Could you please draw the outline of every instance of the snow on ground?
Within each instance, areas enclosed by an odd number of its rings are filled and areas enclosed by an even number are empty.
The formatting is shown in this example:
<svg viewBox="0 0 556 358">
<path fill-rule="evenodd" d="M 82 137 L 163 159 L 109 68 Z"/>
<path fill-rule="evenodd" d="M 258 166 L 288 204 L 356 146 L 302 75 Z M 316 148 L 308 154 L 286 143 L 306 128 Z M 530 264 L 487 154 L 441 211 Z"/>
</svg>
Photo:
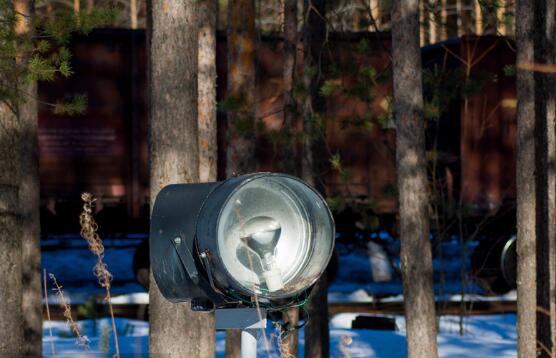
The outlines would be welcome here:
<svg viewBox="0 0 556 358">
<path fill-rule="evenodd" d="M 82 304 L 94 294 L 103 295 L 104 291 L 98 284 L 92 272 L 96 258 L 88 251 L 86 242 L 78 236 L 72 235 L 60 236 L 43 241 L 42 264 L 48 273 L 53 273 L 63 287 L 66 298 L 74 304 Z M 390 282 L 374 282 L 368 250 L 364 247 L 337 244 L 339 269 L 335 281 L 329 286 L 329 301 L 334 302 L 364 302 L 401 300 L 402 286 L 400 274 L 394 271 Z M 113 295 L 132 295 L 127 298 L 123 296 L 118 303 L 147 303 L 145 291 L 135 280 L 132 265 L 135 249 L 144 238 L 133 238 L 124 239 L 106 239 L 104 243 L 106 248 L 104 259 L 113 275 L 112 290 Z M 448 241 L 443 244 L 444 259 L 434 258 L 435 276 L 435 290 L 438 300 L 444 301 L 457 299 L 462 290 L 460 273 L 461 258 L 458 241 Z M 470 280 L 466 279 L 463 284 L 466 297 L 480 298 L 484 291 Z M 393 266 L 399 267 L 399 259 L 396 255 L 398 242 L 392 239 L 387 239 L 392 242 L 386 245 L 390 252 Z M 57 298 L 49 295 L 49 301 L 56 302 Z M 463 263 L 469 268 L 469 257 Z M 474 243 L 470 243 L 469 253 Z M 443 271 L 443 277 L 438 273 Z"/>
<path fill-rule="evenodd" d="M 516 357 L 516 317 L 514 314 L 475 316 L 463 317 L 463 336 L 459 335 L 459 316 L 443 316 L 440 320 L 440 332 L 438 338 L 440 357 L 460 358 L 491 357 L 503 358 Z M 334 316 L 330 321 L 331 335 L 331 357 L 374 358 L 399 358 L 406 357 L 404 317 L 395 316 L 398 331 L 351 329 L 351 322 L 358 314 L 345 313 Z M 46 356 L 51 355 L 53 344 L 56 357 L 89 357 L 94 354 L 109 356 L 114 352 L 114 344 L 111 332 L 111 321 L 106 318 L 94 321 L 90 320 L 77 322 L 90 342 L 88 348 L 77 345 L 76 341 L 65 322 L 44 322 L 43 350 Z M 126 355 L 137 357 L 146 357 L 148 350 L 148 322 L 116 318 L 120 352 Z M 271 343 L 270 357 L 279 357 L 276 341 L 276 332 L 270 323 L 265 333 L 267 338 Z M 224 357 L 225 345 L 225 332 L 217 332 L 216 339 L 217 358 Z M 258 344 L 258 357 L 269 357 L 261 337 Z M 303 357 L 304 333 L 301 329 L 299 353 Z M 48 330 L 52 328 L 52 339 Z"/>
<path fill-rule="evenodd" d="M 463 321 L 463 336 L 459 336 L 459 316 L 445 316 L 440 319 L 439 351 L 440 357 L 493 357 L 516 357 L 516 314 L 465 317 Z M 353 302 L 402 301 L 401 277 L 394 272 L 391 282 L 373 282 L 369 252 L 363 247 L 349 247 L 339 244 L 339 270 L 335 280 L 329 287 L 329 301 L 334 302 Z M 42 255 L 43 267 L 50 273 L 54 273 L 62 286 L 67 300 L 75 304 L 83 303 L 96 294 L 104 294 L 91 272 L 96 259 L 87 249 L 85 242 L 77 237 L 61 236 L 46 242 Z M 399 331 L 351 329 L 351 323 L 357 314 L 338 314 L 331 319 L 331 356 L 397 358 L 406 356 L 404 320 L 402 316 L 395 317 Z M 46 357 L 51 353 L 53 345 L 57 357 L 89 357 L 93 354 L 108 356 L 114 352 L 110 320 L 105 318 L 78 322 L 90 342 L 88 350 L 75 344 L 75 339 L 65 322 L 45 322 L 43 347 Z M 133 237 L 131 241 L 127 239 L 105 240 L 105 260 L 114 277 L 112 288 L 114 295 L 113 304 L 148 303 L 148 295 L 135 280 L 132 268 L 133 254 L 137 245 L 144 237 Z M 436 297 L 438 301 L 461 300 L 462 282 L 459 273 L 462 262 L 457 239 L 443 243 L 443 259 L 434 258 Z M 120 351 L 128 356 L 146 357 L 148 350 L 148 322 L 117 318 Z M 464 278 L 465 300 L 515 299 L 515 290 L 503 296 L 485 297 L 478 286 Z M 274 343 L 271 350 L 271 357 L 279 357 L 275 342 L 276 333 L 270 323 L 265 335 Z M 224 357 L 225 343 L 224 332 L 217 332 L 217 358 Z M 260 358 L 268 356 L 261 338 L 258 346 Z M 390 240 L 390 251 L 397 252 L 398 241 Z M 304 339 L 303 329 L 300 334 L 300 352 L 302 357 Z M 392 259 L 393 267 L 399 267 L 399 259 L 394 255 Z M 55 303 L 57 298 L 53 293 L 48 302 Z M 469 268 L 469 256 L 462 263 Z M 52 339 L 48 332 L 52 327 Z M 474 244 L 470 242 L 469 253 Z"/>
</svg>

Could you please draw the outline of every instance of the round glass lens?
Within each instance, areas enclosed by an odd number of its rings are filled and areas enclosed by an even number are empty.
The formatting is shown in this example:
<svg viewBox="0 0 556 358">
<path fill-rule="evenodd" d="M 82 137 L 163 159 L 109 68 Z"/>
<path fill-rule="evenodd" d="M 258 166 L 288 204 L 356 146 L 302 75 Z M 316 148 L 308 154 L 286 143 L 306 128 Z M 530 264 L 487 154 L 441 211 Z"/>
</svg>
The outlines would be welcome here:
<svg viewBox="0 0 556 358">
<path fill-rule="evenodd" d="M 260 294 L 267 297 L 283 297 L 290 296 L 307 288 L 316 280 L 325 269 L 333 249 L 334 235 L 333 223 L 328 209 L 322 198 L 312 189 L 300 180 L 285 175 L 269 174 L 249 180 L 234 191 L 223 206 L 218 219 L 217 240 L 221 260 L 228 275 L 241 285 L 244 292 Z"/>
<path fill-rule="evenodd" d="M 236 191 L 230 198 L 221 213 L 218 231 L 218 245 L 223 257 L 223 263 L 230 274 L 244 287 L 254 291 L 270 293 L 282 290 L 301 268 L 309 248 L 308 235 L 310 228 L 306 219 L 307 215 L 301 201 L 296 196 L 286 185 L 271 177 L 264 177 L 249 182 Z"/>
</svg>

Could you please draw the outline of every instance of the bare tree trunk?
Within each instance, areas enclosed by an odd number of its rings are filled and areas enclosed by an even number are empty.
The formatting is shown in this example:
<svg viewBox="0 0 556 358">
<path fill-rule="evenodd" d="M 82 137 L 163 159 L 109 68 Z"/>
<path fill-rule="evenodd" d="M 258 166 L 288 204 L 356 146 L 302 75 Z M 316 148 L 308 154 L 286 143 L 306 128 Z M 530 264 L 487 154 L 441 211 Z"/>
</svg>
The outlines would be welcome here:
<svg viewBox="0 0 556 358">
<path fill-rule="evenodd" d="M 198 113 L 199 135 L 199 172 L 200 182 L 217 181 L 217 119 L 216 96 L 216 29 L 218 8 L 218 4 L 216 0 L 204 0 L 199 3 L 199 24 L 200 24 L 198 37 L 199 45 L 198 64 L 199 68 L 198 79 Z"/>
<path fill-rule="evenodd" d="M 255 145 L 255 46 L 255 19 L 256 13 L 254 0 L 229 0 L 227 11 L 228 20 L 227 25 L 227 64 L 228 68 L 227 75 L 227 100 L 236 103 L 236 109 L 227 113 L 226 154 L 226 177 L 250 173 L 256 170 Z M 238 358 L 240 354 L 241 335 L 239 330 L 228 330 L 226 340 L 226 358 Z"/>
<path fill-rule="evenodd" d="M 241 330 L 237 329 L 231 329 L 226 331 L 225 354 L 225 358 L 240 358 L 241 354 Z"/>
<path fill-rule="evenodd" d="M 312 185 L 325 196 L 324 174 L 326 170 L 327 160 L 325 137 L 325 129 L 319 123 L 324 120 L 326 108 L 325 98 L 320 94 L 319 90 L 323 83 L 322 71 L 325 61 L 326 23 L 325 19 L 326 11 L 325 0 L 304 0 L 304 10 L 303 17 L 305 21 L 303 30 L 304 62 L 304 69 L 316 67 L 317 71 L 306 71 L 303 75 L 303 82 L 308 94 L 303 105 L 303 127 L 305 136 L 303 145 L 302 172 L 303 179 Z M 320 358 L 329 356 L 329 335 L 327 289 L 327 281 L 324 274 L 314 286 L 307 308 L 307 312 L 310 318 L 305 327 L 305 346 L 304 357 Z"/>
<path fill-rule="evenodd" d="M 305 344 L 304 353 L 305 357 L 320 357 L 325 358 L 330 356 L 330 342 L 327 292 L 328 285 L 326 271 L 317 282 L 313 288 L 306 309 L 308 313 L 308 322 L 305 327 Z"/>
<path fill-rule="evenodd" d="M 536 258 L 535 181 L 535 84 L 533 72 L 518 69 L 520 64 L 534 64 L 534 4 L 528 0 L 522 0 L 517 2 L 517 11 L 516 18 L 521 19 L 516 24 L 517 58 L 517 97 L 518 101 L 517 114 L 516 163 L 517 215 L 517 253 L 518 257 L 517 278 L 517 292 L 518 314 L 517 326 L 518 338 L 518 357 L 523 358 L 536 356 Z"/>
<path fill-rule="evenodd" d="M 552 357 L 554 353 L 554 338 L 555 294 L 554 290 L 555 278 L 555 231 L 556 227 L 555 214 L 555 193 L 556 187 L 554 166 L 555 152 L 555 129 L 554 122 L 555 118 L 554 75 L 536 72 L 534 76 L 535 85 L 534 89 L 535 117 L 535 154 L 536 226 L 537 302 L 537 310 L 536 323 L 538 352 L 540 357 Z M 554 63 L 555 57 L 554 34 L 555 0 L 534 1 L 534 63 Z"/>
<path fill-rule="evenodd" d="M 22 166 L 21 171 L 22 176 L 19 197 L 21 208 L 22 251 L 22 259 L 25 264 L 22 268 L 23 298 L 22 306 L 23 310 L 25 345 L 25 354 L 31 356 L 42 356 L 42 309 L 41 274 L 40 219 L 39 211 L 40 204 L 38 162 L 38 138 L 37 103 L 34 98 L 28 98 L 26 103 L 21 107 L 19 120 L 22 126 L 21 140 L 20 144 L 21 156 L 20 162 Z M 33 95 L 36 91 L 36 83 L 26 85 L 25 92 Z"/>
<path fill-rule="evenodd" d="M 149 25 L 149 85 L 150 107 L 150 162 L 151 206 L 160 189 L 164 186 L 173 183 L 191 183 L 199 181 L 199 162 L 197 106 L 198 37 L 197 16 L 197 2 L 193 0 L 177 1 L 153 0 L 150 7 Z M 173 357 L 215 357 L 214 321 L 211 314 L 192 312 L 188 304 L 174 304 L 164 299 L 157 287 L 155 280 L 151 276 L 150 285 L 150 318 L 149 351 L 151 355 L 166 353 Z"/>
<path fill-rule="evenodd" d="M 428 193 L 425 148 L 425 122 L 423 115 L 422 74 L 419 41 L 419 29 L 418 0 L 395 0 L 392 13 L 392 51 L 394 112 L 397 128 L 396 153 L 399 199 L 401 258 L 407 337 L 408 358 L 437 357 L 435 308 L 432 280 L 432 257 L 429 236 Z"/>
<path fill-rule="evenodd" d="M 19 168 L 18 157 L 15 152 L 19 139 L 19 123 L 13 112 L 6 103 L 2 102 L 0 106 L 0 169 L 0 220 L 0 303 L 0 356 L 15 356 L 23 354 L 22 286 L 22 248 L 19 199 Z"/>
<path fill-rule="evenodd" d="M 227 176 L 246 174 L 256 170 L 255 151 L 255 71 L 255 0 L 229 0 L 228 5 L 228 22 L 227 35 L 228 57 L 228 78 L 227 99 L 236 103 L 237 110 L 228 112 L 227 130 L 226 171 Z"/>
<path fill-rule="evenodd" d="M 18 120 L 20 124 L 21 135 L 18 148 L 20 156 L 19 161 L 21 168 L 21 180 L 19 190 L 19 198 L 21 214 L 22 256 L 22 281 L 23 288 L 22 305 L 24 336 L 24 355 L 38 357 L 42 356 L 42 306 L 40 228 L 39 208 L 40 204 L 38 161 L 38 123 L 37 88 L 35 82 L 20 82 L 21 92 L 26 94 L 23 102 L 18 107 Z M 19 16 L 16 29 L 18 34 L 25 34 L 33 30 L 30 23 L 31 17 L 34 13 L 34 2 L 27 0 L 16 0 L 14 5 L 17 12 L 26 16 Z M 17 61 L 27 61 L 26 57 L 20 57 Z"/>
<path fill-rule="evenodd" d="M 299 340 L 298 333 L 296 327 L 299 321 L 299 308 L 295 307 L 289 307 L 283 314 L 283 320 L 289 325 L 286 335 L 282 337 L 282 341 L 280 345 L 282 356 L 292 358 L 298 357 L 298 350 Z"/>
<path fill-rule="evenodd" d="M 294 78 L 296 66 L 297 44 L 297 0 L 284 0 L 283 8 L 284 16 L 284 26 L 283 39 L 284 55 L 283 78 L 284 85 L 283 100 L 283 126 L 284 138 L 283 147 L 281 151 L 282 158 L 281 163 L 283 172 L 296 175 L 296 160 L 295 150 L 296 146 L 294 134 L 297 126 L 296 105 L 295 99 L 293 94 Z M 284 322 L 288 323 L 291 329 L 281 343 L 282 352 L 287 352 L 290 357 L 298 357 L 298 333 L 295 328 L 299 319 L 299 308 L 289 308 L 283 315 Z"/>
<path fill-rule="evenodd" d="M 284 87 L 283 98 L 283 130 L 285 139 L 282 154 L 282 170 L 287 173 L 294 174 L 296 170 L 294 133 L 296 129 L 296 103 L 293 94 L 294 78 L 296 66 L 297 42 L 297 0 L 284 0 L 283 10 L 284 14 L 284 24 L 283 41 L 284 55 L 283 78 Z"/>
<path fill-rule="evenodd" d="M 20 179 L 20 166 L 18 160 L 18 146 L 20 138 L 20 126 L 16 115 L 17 107 L 10 101 L 0 101 L 0 169 L 0 220 L 0 338 L 0 356 L 17 356 L 23 354 L 22 284 L 22 244 L 19 197 Z M 10 6 L 0 7 L 0 17 L 7 18 L 14 15 L 14 8 Z M 8 78 L 8 74 L 2 73 L 0 79 L 2 87 L 9 85 L 13 86 L 14 78 Z"/>
</svg>

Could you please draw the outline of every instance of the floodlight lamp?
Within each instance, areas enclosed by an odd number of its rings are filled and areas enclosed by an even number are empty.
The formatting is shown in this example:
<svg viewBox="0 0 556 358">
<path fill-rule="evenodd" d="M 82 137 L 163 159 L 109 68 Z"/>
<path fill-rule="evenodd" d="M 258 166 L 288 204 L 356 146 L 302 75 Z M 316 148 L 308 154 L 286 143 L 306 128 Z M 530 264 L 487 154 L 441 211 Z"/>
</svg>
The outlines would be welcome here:
<svg viewBox="0 0 556 358">
<path fill-rule="evenodd" d="M 318 192 L 301 180 L 289 175 L 274 173 L 256 173 L 215 183 L 169 185 L 161 190 L 157 197 L 153 208 L 150 233 L 151 261 L 154 278 L 163 295 L 173 302 L 191 301 L 193 309 L 206 310 L 215 307 L 250 306 L 255 296 L 268 308 L 293 304 L 303 299 L 316 281 L 324 271 L 333 252 L 335 234 L 333 221 L 329 208 Z"/>
</svg>

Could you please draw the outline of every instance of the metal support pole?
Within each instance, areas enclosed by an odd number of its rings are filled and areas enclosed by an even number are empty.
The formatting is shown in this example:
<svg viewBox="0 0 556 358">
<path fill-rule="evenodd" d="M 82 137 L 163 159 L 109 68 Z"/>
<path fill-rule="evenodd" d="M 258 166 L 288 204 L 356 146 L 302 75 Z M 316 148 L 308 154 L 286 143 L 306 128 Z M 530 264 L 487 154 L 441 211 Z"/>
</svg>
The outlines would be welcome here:
<svg viewBox="0 0 556 358">
<path fill-rule="evenodd" d="M 216 330 L 241 329 L 241 358 L 257 358 L 257 344 L 259 333 L 266 328 L 266 310 L 262 309 L 258 310 L 253 308 L 235 308 L 231 309 L 217 309 L 215 312 L 216 326 Z"/>
<path fill-rule="evenodd" d="M 253 329 L 246 329 L 241 331 L 241 358 L 257 358 L 257 351 L 258 331 Z"/>
</svg>

